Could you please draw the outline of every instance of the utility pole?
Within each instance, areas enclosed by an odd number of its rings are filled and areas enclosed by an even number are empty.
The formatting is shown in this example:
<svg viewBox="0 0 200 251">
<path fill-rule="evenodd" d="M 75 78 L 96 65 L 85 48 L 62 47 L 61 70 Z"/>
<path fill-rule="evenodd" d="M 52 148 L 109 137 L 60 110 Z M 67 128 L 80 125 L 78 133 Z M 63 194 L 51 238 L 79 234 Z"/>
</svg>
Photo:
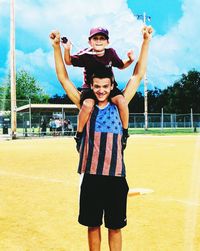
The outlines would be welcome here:
<svg viewBox="0 0 200 251">
<path fill-rule="evenodd" d="M 10 0 L 10 76 L 11 94 L 11 135 L 12 139 L 16 139 L 16 126 L 17 122 L 16 107 L 16 79 L 15 60 L 15 5 L 14 0 Z"/>
<path fill-rule="evenodd" d="M 145 124 L 145 130 L 149 129 L 148 128 L 148 87 L 147 89 L 148 82 L 147 75 L 145 72 L 144 79 L 144 108 Z M 146 22 L 149 21 L 149 22 L 151 21 L 151 17 L 146 15 L 145 11 L 142 15 L 136 15 L 137 19 L 141 19 L 143 21 L 143 25 L 146 26 Z"/>
</svg>

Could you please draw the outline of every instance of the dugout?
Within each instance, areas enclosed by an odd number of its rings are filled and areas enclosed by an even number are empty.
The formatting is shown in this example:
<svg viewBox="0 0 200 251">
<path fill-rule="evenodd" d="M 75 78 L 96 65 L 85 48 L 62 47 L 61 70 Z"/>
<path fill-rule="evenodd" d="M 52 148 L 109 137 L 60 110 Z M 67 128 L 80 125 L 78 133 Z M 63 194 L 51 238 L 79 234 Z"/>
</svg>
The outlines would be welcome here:
<svg viewBox="0 0 200 251">
<path fill-rule="evenodd" d="M 17 107 L 17 131 L 23 133 L 23 135 L 27 136 L 30 134 L 34 134 L 36 135 L 41 133 L 41 125 L 45 123 L 46 123 L 48 129 L 49 123 L 51 119 L 59 119 L 63 121 L 66 120 L 70 120 L 74 127 L 74 130 L 76 130 L 77 122 L 77 115 L 79 111 L 77 107 L 73 104 L 35 104 L 29 103 L 31 104 L 24 105 L 20 107 Z M 63 132 L 64 131 L 64 127 L 63 126 L 62 131 Z"/>
</svg>

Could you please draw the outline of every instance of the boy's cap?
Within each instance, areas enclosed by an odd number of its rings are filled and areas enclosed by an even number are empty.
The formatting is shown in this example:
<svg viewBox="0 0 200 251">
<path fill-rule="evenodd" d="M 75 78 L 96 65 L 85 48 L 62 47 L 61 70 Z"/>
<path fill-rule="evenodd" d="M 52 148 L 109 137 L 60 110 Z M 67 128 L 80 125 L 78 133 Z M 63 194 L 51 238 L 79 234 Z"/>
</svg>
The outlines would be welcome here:
<svg viewBox="0 0 200 251">
<path fill-rule="evenodd" d="M 90 39 L 95 35 L 99 34 L 103 34 L 108 40 L 109 38 L 109 33 L 107 29 L 100 27 L 95 27 L 97 28 L 93 28 L 90 30 L 90 34 L 89 39 Z"/>
</svg>

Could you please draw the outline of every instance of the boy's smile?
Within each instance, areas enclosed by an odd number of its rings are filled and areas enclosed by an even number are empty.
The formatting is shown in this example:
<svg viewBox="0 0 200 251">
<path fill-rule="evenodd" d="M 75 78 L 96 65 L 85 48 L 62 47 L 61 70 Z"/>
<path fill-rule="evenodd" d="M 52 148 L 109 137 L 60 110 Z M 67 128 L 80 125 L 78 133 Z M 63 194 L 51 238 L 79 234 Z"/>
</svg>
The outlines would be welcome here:
<svg viewBox="0 0 200 251">
<path fill-rule="evenodd" d="M 92 47 L 94 51 L 99 52 L 104 51 L 106 47 L 109 43 L 107 38 L 105 36 L 98 34 L 100 35 L 96 35 L 92 37 L 89 41 L 90 46 Z"/>
</svg>

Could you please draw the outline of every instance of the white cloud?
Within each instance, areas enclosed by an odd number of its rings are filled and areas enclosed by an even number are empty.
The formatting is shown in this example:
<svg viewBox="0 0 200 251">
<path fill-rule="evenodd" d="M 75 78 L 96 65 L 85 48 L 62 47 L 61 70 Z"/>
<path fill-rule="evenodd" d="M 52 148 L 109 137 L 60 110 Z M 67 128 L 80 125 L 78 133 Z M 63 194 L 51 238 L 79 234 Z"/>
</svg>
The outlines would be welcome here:
<svg viewBox="0 0 200 251">
<path fill-rule="evenodd" d="M 46 65 L 46 55 L 42 50 L 41 48 L 40 48 L 35 51 L 31 53 L 27 53 L 25 54 L 24 52 L 17 50 L 16 51 L 16 56 L 17 68 L 22 68 L 26 70 L 33 71 L 30 69 L 34 69 L 36 67 L 40 68 L 42 72 L 44 66 Z M 21 62 L 20 63 L 20 64 L 17 63 Z"/>
<path fill-rule="evenodd" d="M 108 28 L 110 32 L 110 41 L 116 49 L 121 57 L 126 57 L 126 53 L 130 48 L 134 48 L 137 52 L 138 40 L 137 42 L 139 26 L 140 26 L 128 8 L 124 0 L 113 0 L 109 1 L 105 0 L 99 1 L 91 1 L 87 0 L 83 1 L 79 0 L 67 1 L 50 0 L 42 1 L 30 1 L 18 0 L 16 3 L 16 29 L 20 31 L 20 35 L 15 34 L 19 45 L 26 43 L 30 43 L 31 36 L 35 37 L 37 48 L 41 47 L 39 40 L 42 44 L 43 51 L 52 51 L 48 38 L 48 35 L 51 30 L 56 28 L 60 30 L 62 34 L 66 35 L 75 43 L 74 52 L 89 45 L 87 44 L 89 29 L 93 26 L 104 26 Z M 22 57 L 17 56 L 17 64 L 27 68 L 31 67 L 34 68 L 39 67 L 34 62 L 40 62 L 44 55 L 41 55 L 34 47 L 34 51 L 32 54 L 28 52 L 24 52 Z M 72 77 L 77 78 L 79 82 L 82 80 L 82 71 L 75 69 L 73 74 L 72 72 Z M 122 74 L 120 80 L 125 73 Z M 43 52 L 48 56 L 48 53 Z M 31 61 L 30 59 L 34 57 Z"/>
<path fill-rule="evenodd" d="M 136 20 L 129 8 L 125 0 L 103 0 L 99 1 L 83 0 L 70 0 L 66 1 L 56 0 L 37 0 L 33 1 L 29 0 L 18 0 L 16 3 L 16 28 L 20 32 L 20 36 L 16 36 L 21 47 L 17 51 L 17 66 L 28 69 L 36 74 L 40 81 L 40 78 L 46 88 L 48 81 L 55 80 L 55 74 L 52 50 L 48 37 L 49 32 L 53 29 L 59 29 L 62 34 L 70 38 L 75 45 L 73 52 L 78 50 L 87 46 L 87 39 L 90 28 L 94 26 L 104 26 L 108 28 L 110 32 L 110 40 L 111 44 L 122 58 L 126 58 L 126 52 L 133 47 L 137 59 L 141 40 L 141 21 Z M 193 68 L 200 70 L 200 66 L 199 62 L 200 54 L 199 46 L 200 42 L 200 30 L 198 12 L 200 8 L 200 4 L 199 0 L 184 0 L 183 9 L 183 15 L 179 21 L 169 32 L 162 36 L 155 35 L 151 43 L 148 70 L 148 78 L 150 86 L 165 87 L 180 77 L 181 74 Z M 132 72 L 132 66 L 127 69 L 122 71 L 115 69 L 116 78 L 121 82 L 125 83 Z M 82 70 L 70 67 L 69 72 L 73 80 L 80 82 L 82 81 Z M 34 49 L 30 51 L 23 50 L 23 44 L 30 44 L 31 35 L 35 39 Z M 8 11 L 8 1 L 0 0 L 0 4 Z M 5 15 L 0 9 L 0 25 Z M 9 23 L 6 27 L 9 28 Z"/>
<path fill-rule="evenodd" d="M 155 36 L 152 42 L 151 51 L 150 50 L 151 56 L 149 62 L 149 73 L 153 79 L 157 79 L 158 82 L 163 82 L 165 86 L 169 84 L 173 84 L 173 80 L 179 79 L 181 74 L 184 73 L 193 68 L 200 70 L 200 62 L 199 64 L 200 52 L 199 48 L 200 40 L 199 14 L 198 11 L 200 8 L 200 3 L 198 0 L 188 1 L 190 0 L 185 0 L 183 6 L 183 15 L 179 21 L 168 33 L 161 37 L 159 36 Z"/>
</svg>

